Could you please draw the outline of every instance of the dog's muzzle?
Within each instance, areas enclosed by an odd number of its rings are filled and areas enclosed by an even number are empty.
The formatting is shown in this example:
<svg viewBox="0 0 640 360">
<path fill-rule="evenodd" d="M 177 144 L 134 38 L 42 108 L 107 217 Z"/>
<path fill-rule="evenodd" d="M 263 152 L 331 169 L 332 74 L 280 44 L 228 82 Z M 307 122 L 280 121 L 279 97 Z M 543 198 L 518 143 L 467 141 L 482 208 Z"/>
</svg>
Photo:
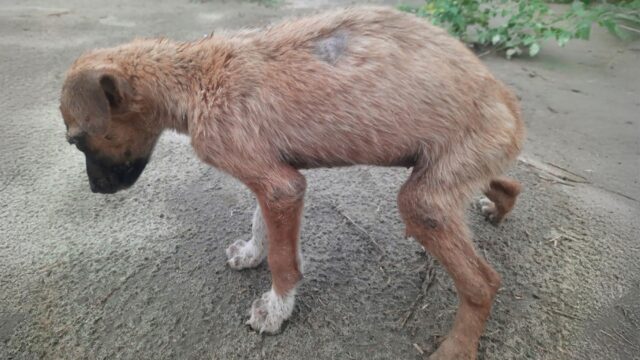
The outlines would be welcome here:
<svg viewBox="0 0 640 360">
<path fill-rule="evenodd" d="M 95 193 L 111 194 L 129 187 L 135 183 L 146 166 L 148 159 L 139 159 L 122 164 L 110 164 L 107 162 L 96 160 L 89 156 L 86 156 L 86 167 L 90 185 L 91 191 Z"/>
</svg>

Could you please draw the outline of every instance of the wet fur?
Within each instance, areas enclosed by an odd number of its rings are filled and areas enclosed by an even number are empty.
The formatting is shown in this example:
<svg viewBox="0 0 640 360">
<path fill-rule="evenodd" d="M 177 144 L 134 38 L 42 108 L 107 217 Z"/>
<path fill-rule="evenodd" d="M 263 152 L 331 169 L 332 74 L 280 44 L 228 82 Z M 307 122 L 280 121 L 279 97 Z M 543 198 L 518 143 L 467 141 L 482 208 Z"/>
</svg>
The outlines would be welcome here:
<svg viewBox="0 0 640 360">
<path fill-rule="evenodd" d="M 257 197 L 269 238 L 268 260 L 272 275 L 272 296 L 291 296 L 302 276 L 297 246 L 306 182 L 298 169 L 361 164 L 413 167 L 413 172 L 398 194 L 398 206 L 409 233 L 437 258 L 454 278 L 461 303 L 451 334 L 432 357 L 446 359 L 475 358 L 477 344 L 501 280 L 498 275 L 474 250 L 464 219 L 464 208 L 473 194 L 484 189 L 499 211 L 498 222 L 510 211 L 520 190 L 517 182 L 500 176 L 519 154 L 524 137 L 524 128 L 516 98 L 465 46 L 440 29 L 416 17 L 385 8 L 362 7 L 286 21 L 266 29 L 214 35 L 195 42 L 179 43 L 164 39 L 141 39 L 118 47 L 90 51 L 79 58 L 69 70 L 61 98 L 61 108 L 70 137 L 82 136 L 90 153 L 117 161 L 149 156 L 160 133 L 167 128 L 190 135 L 193 148 L 201 160 L 224 171 L 246 184 Z M 115 87 L 104 87 L 104 78 L 112 79 Z M 101 89 L 108 96 L 106 102 L 96 95 Z M 251 325 L 263 332 L 257 319 Z M 269 330 L 277 326 L 270 317 Z"/>
</svg>

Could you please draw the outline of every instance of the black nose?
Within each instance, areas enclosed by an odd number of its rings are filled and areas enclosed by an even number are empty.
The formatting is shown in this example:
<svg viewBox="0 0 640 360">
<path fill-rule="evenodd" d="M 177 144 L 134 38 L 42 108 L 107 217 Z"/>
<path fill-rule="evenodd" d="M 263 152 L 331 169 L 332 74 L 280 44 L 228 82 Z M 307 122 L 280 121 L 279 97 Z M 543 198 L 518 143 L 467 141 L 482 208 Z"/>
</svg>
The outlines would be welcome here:
<svg viewBox="0 0 640 360">
<path fill-rule="evenodd" d="M 112 194 L 118 191 L 121 185 L 110 182 L 108 178 L 101 177 L 99 178 L 91 178 L 90 176 L 89 180 L 91 191 L 94 193 Z"/>
<path fill-rule="evenodd" d="M 92 157 L 86 156 L 87 173 L 88 175 L 91 191 L 95 193 L 112 194 L 120 190 L 125 189 L 134 184 L 144 169 L 147 163 L 148 159 L 140 159 L 123 164 L 115 164 L 111 162 L 96 160 Z"/>
</svg>

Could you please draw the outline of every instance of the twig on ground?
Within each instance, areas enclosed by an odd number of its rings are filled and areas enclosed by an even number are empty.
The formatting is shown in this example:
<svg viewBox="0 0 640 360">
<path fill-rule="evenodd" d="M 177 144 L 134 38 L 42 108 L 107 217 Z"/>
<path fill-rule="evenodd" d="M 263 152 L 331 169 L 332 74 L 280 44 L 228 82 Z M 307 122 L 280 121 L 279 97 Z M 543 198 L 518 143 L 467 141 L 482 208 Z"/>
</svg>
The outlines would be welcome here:
<svg viewBox="0 0 640 360">
<path fill-rule="evenodd" d="M 103 305 L 104 305 L 115 292 L 121 289 L 121 287 L 135 275 L 137 274 L 138 270 L 135 270 L 125 277 L 120 283 L 120 284 L 111 289 L 106 295 L 97 301 L 97 304 L 102 306 Z"/>
<path fill-rule="evenodd" d="M 517 160 L 528 166 L 535 169 L 549 174 L 558 179 L 574 183 L 585 184 L 592 184 L 592 186 L 607 192 L 612 193 L 625 198 L 636 202 L 640 202 L 640 200 L 621 192 L 597 185 L 594 185 L 585 178 L 556 165 L 549 163 L 543 163 L 521 156 Z M 563 171 L 567 174 L 560 174 L 555 169 Z M 569 185 L 556 180 L 556 182 L 566 185 Z M 570 178 L 572 177 L 577 177 L 574 179 Z"/>
<path fill-rule="evenodd" d="M 435 277 L 435 270 L 433 266 L 433 262 L 432 261 L 426 273 L 421 286 L 423 290 L 416 298 L 410 307 L 408 311 L 400 325 L 400 328 L 404 328 L 407 322 L 416 311 L 417 305 L 426 295 L 429 290 L 433 284 Z"/>
<path fill-rule="evenodd" d="M 416 343 L 413 344 L 413 345 L 416 350 L 417 350 L 420 355 L 424 355 L 424 350 L 422 350 L 422 348 Z"/>
<path fill-rule="evenodd" d="M 483 57 L 493 52 L 494 50 L 495 49 L 490 49 L 488 50 L 483 52 L 477 55 L 478 58 Z"/>
<path fill-rule="evenodd" d="M 574 187 L 574 185 L 568 182 L 564 181 L 559 178 L 554 179 L 545 177 L 539 174 L 536 174 L 539 178 L 550 182 L 553 183 L 557 183 L 568 186 Z"/>
<path fill-rule="evenodd" d="M 101 299 L 97 302 L 99 303 L 97 304 L 104 305 L 108 300 L 116 291 L 120 289 L 119 285 L 118 287 L 115 287 Z"/>
<path fill-rule="evenodd" d="M 406 315 L 401 323 L 400 328 L 404 328 L 404 327 L 409 319 L 413 314 L 415 311 L 417 303 L 423 298 L 423 294 L 419 294 L 414 301 Z"/>
<path fill-rule="evenodd" d="M 521 156 L 517 159 L 526 165 L 535 169 L 543 172 L 550 175 L 555 178 L 562 180 L 566 182 L 579 183 L 590 183 L 587 179 L 582 176 L 572 172 L 554 164 L 547 162 L 542 162 L 531 159 L 526 157 Z"/>
<path fill-rule="evenodd" d="M 65 10 L 66 11 L 61 11 L 47 14 L 48 17 L 59 17 L 63 15 L 65 15 L 71 13 L 71 11 Z"/>
<path fill-rule="evenodd" d="M 556 247 L 557 247 L 558 240 L 561 240 L 563 238 L 562 235 L 557 235 L 547 240 L 546 242 L 549 243 L 553 242 L 553 246 Z"/>
<path fill-rule="evenodd" d="M 331 207 L 339 214 L 343 217 L 353 226 L 361 233 L 367 237 L 377 248 L 380 253 L 384 255 L 384 251 L 382 248 L 373 237 L 372 235 L 359 225 L 345 213 L 335 204 L 331 202 Z"/>
<path fill-rule="evenodd" d="M 578 183 L 588 183 L 588 180 L 584 177 L 567 169 L 555 164 L 548 162 L 544 162 L 548 165 L 558 169 L 566 172 L 580 179 L 581 181 L 573 179 L 567 178 L 563 178 L 563 180 L 565 180 Z"/>
<path fill-rule="evenodd" d="M 617 341 L 618 339 L 609 333 L 602 329 L 601 328 L 600 332 L 607 336 L 611 338 L 612 340 Z"/>
<path fill-rule="evenodd" d="M 632 346 L 633 348 L 638 349 L 638 347 L 624 336 L 619 332 L 618 331 L 617 329 L 613 328 L 612 330 L 624 341 L 628 344 Z"/>
<path fill-rule="evenodd" d="M 635 198 L 625 194 L 617 191 L 604 188 L 601 188 L 604 190 L 610 192 L 628 199 L 631 200 L 638 202 L 640 202 L 640 200 L 639 200 Z"/>
<path fill-rule="evenodd" d="M 583 239 L 584 239 L 584 237 L 579 235 L 572 231 L 563 229 L 564 228 L 557 228 L 556 230 L 555 228 L 556 235 L 546 240 L 547 243 L 553 243 L 553 247 L 557 247 L 558 242 L 563 239 L 573 241 L 579 241 Z"/>
<path fill-rule="evenodd" d="M 581 320 L 580 318 L 576 316 L 556 309 L 548 309 L 548 311 L 554 314 L 569 318 L 575 320 Z"/>
<path fill-rule="evenodd" d="M 640 351 L 640 348 L 627 339 L 614 329 L 612 330 L 619 336 L 617 337 L 609 333 L 602 329 L 601 328 L 600 332 L 617 342 L 620 340 L 622 340 L 629 344 L 631 348 L 637 351 Z"/>
<path fill-rule="evenodd" d="M 618 24 L 619 27 L 629 31 L 635 32 L 639 34 L 640 34 L 640 30 L 636 29 L 632 27 L 621 24 Z"/>
</svg>

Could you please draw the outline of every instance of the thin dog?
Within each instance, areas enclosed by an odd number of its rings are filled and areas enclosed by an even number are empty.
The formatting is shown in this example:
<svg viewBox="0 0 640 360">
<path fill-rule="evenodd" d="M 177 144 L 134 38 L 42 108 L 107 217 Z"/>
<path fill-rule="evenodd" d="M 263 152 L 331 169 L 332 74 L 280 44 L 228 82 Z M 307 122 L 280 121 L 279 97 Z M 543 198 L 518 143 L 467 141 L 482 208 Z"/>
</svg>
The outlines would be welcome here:
<svg viewBox="0 0 640 360">
<path fill-rule="evenodd" d="M 77 59 L 68 72 L 62 89 L 60 109 L 67 128 L 67 140 L 84 153 L 91 191 L 109 194 L 131 186 L 143 171 L 162 132 L 168 128 L 190 136 L 193 149 L 200 159 L 242 181 L 256 196 L 258 203 L 253 220 L 253 238 L 236 242 L 227 247 L 228 264 L 235 269 L 254 267 L 267 258 L 272 277 L 272 289 L 253 302 L 248 324 L 257 331 L 274 333 L 292 313 L 296 288 L 302 277 L 301 256 L 298 244 L 306 182 L 299 170 L 331 166 L 368 165 L 413 167 L 412 173 L 399 191 L 397 204 L 407 232 L 439 260 L 454 280 L 460 302 L 452 330 L 431 359 L 473 359 L 500 282 L 500 275 L 475 252 L 463 214 L 473 194 L 483 190 L 488 198 L 482 208 L 488 218 L 498 224 L 513 207 L 521 185 L 501 175 L 521 152 L 525 129 L 516 98 L 463 44 L 420 18 L 390 9 L 377 7 L 357 7 L 283 22 L 266 29 L 217 34 L 192 42 L 175 42 L 165 39 L 139 39 L 118 47 L 88 51 Z"/>
</svg>

